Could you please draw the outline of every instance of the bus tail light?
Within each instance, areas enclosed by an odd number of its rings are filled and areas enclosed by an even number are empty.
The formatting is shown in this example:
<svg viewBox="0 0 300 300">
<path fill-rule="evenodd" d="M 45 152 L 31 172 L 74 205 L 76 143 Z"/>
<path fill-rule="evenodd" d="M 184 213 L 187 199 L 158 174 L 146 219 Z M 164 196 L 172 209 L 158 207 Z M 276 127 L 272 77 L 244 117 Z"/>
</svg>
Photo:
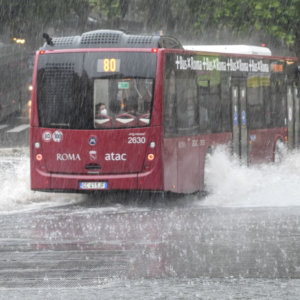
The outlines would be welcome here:
<svg viewBox="0 0 300 300">
<path fill-rule="evenodd" d="M 149 153 L 147 157 L 147 158 L 149 161 L 153 161 L 155 157 L 155 155 L 151 153 Z"/>
<path fill-rule="evenodd" d="M 149 171 L 152 167 L 155 161 L 156 153 L 156 143 L 153 141 L 151 141 L 148 145 L 147 151 L 146 153 L 146 157 L 144 165 L 144 169 L 145 171 Z"/>
<path fill-rule="evenodd" d="M 43 159 L 43 155 L 39 153 L 37 154 L 36 155 L 36 160 L 38 161 L 42 161 Z"/>
</svg>

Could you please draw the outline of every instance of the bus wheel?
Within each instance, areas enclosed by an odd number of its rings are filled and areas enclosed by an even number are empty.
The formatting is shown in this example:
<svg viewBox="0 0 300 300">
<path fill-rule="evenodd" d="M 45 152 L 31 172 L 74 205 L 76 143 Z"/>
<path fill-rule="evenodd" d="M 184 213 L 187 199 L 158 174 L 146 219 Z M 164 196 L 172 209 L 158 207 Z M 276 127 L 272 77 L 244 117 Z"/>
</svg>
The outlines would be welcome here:
<svg viewBox="0 0 300 300">
<path fill-rule="evenodd" d="M 286 153 L 286 147 L 282 140 L 277 140 L 275 147 L 274 156 L 274 161 L 275 163 L 279 163 L 282 162 L 283 158 Z"/>
</svg>

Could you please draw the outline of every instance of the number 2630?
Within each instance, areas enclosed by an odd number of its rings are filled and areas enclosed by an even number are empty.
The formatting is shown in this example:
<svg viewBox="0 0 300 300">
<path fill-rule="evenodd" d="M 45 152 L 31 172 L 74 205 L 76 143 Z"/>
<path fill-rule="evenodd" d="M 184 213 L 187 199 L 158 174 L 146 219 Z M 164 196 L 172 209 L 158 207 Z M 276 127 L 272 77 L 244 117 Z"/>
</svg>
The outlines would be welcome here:
<svg viewBox="0 0 300 300">
<path fill-rule="evenodd" d="M 144 137 L 128 137 L 128 144 L 142 144 L 146 143 L 146 138 Z"/>
</svg>

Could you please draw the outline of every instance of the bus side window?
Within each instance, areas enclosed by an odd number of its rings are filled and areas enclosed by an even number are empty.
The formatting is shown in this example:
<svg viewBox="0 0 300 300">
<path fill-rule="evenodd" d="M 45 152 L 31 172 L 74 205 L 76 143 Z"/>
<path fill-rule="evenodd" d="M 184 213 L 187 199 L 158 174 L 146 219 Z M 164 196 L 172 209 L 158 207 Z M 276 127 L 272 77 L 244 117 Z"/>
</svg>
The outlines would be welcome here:
<svg viewBox="0 0 300 300">
<path fill-rule="evenodd" d="M 283 76 L 279 76 L 275 77 L 271 79 L 271 90 L 272 108 L 272 123 L 273 127 L 281 127 L 286 125 L 285 122 L 285 117 L 287 113 L 286 110 L 286 93 L 284 92 L 284 88 L 283 86 L 284 80 Z"/>
<path fill-rule="evenodd" d="M 165 132 L 166 136 L 174 134 L 177 132 L 177 112 L 176 99 L 175 78 L 175 72 L 172 70 L 166 77 L 164 81 L 164 122 Z"/>
<path fill-rule="evenodd" d="M 176 84 L 177 106 L 178 130 L 180 130 L 182 135 L 188 134 L 192 134 L 197 132 L 199 125 L 195 122 L 198 120 L 197 103 L 197 87 L 196 80 L 194 72 L 185 71 L 179 74 L 176 78 Z"/>
<path fill-rule="evenodd" d="M 208 81 L 202 81 L 200 87 L 198 87 L 198 92 L 199 106 L 198 111 L 199 109 L 199 118 L 200 132 L 202 133 L 206 133 L 208 130 L 209 119 L 208 112 L 208 107 L 206 102 L 207 96 L 207 89 L 206 84 L 208 87 Z"/>
<path fill-rule="evenodd" d="M 269 128 L 273 126 L 272 113 L 272 106 L 271 91 L 270 92 L 271 88 L 270 83 L 269 81 L 269 85 L 263 87 L 263 93 L 265 117 L 265 122 L 267 127 Z"/>
<path fill-rule="evenodd" d="M 198 83 L 197 81 L 198 87 L 199 111 L 200 121 L 200 129 L 201 133 L 222 132 L 223 130 L 222 117 L 223 119 L 221 92 L 221 82 L 219 77 L 212 73 L 210 73 L 208 78 L 207 74 L 199 74 Z"/>
<path fill-rule="evenodd" d="M 249 129 L 259 129 L 264 127 L 265 121 L 264 101 L 263 96 L 262 80 L 260 76 L 255 76 L 251 75 L 248 79 L 247 81 L 247 85 L 248 103 L 247 101 Z"/>
<path fill-rule="evenodd" d="M 227 132 L 231 130 L 231 106 L 230 91 L 229 76 L 226 74 L 222 74 L 221 81 L 220 91 L 220 95 L 222 102 L 222 130 L 223 132 Z"/>
<path fill-rule="evenodd" d="M 198 133 L 199 129 L 199 120 L 198 99 L 198 92 L 197 87 L 196 74 L 190 74 L 190 75 L 187 79 L 186 90 L 187 88 L 187 108 L 188 126 L 190 133 Z"/>
<path fill-rule="evenodd" d="M 209 111 L 210 127 L 212 132 L 221 132 L 222 130 L 222 110 L 220 94 L 220 84 L 217 85 L 211 86 L 210 85 L 209 102 Z"/>
<path fill-rule="evenodd" d="M 185 75 L 183 72 L 179 73 L 178 71 L 176 78 L 176 85 L 177 105 L 177 110 L 178 130 L 183 129 L 187 127 L 186 122 L 187 124 L 187 108 L 186 81 Z"/>
</svg>

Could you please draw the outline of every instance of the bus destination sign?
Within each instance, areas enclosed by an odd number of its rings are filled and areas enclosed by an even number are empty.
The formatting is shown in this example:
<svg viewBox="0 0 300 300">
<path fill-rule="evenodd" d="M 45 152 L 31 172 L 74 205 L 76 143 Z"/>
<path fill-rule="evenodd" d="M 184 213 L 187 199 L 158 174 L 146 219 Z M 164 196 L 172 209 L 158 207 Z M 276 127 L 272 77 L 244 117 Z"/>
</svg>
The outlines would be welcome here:
<svg viewBox="0 0 300 300">
<path fill-rule="evenodd" d="M 107 58 L 103 59 L 98 59 L 97 64 L 97 72 L 104 73 L 108 73 L 119 72 L 120 70 L 120 59 L 112 58 Z"/>
</svg>

